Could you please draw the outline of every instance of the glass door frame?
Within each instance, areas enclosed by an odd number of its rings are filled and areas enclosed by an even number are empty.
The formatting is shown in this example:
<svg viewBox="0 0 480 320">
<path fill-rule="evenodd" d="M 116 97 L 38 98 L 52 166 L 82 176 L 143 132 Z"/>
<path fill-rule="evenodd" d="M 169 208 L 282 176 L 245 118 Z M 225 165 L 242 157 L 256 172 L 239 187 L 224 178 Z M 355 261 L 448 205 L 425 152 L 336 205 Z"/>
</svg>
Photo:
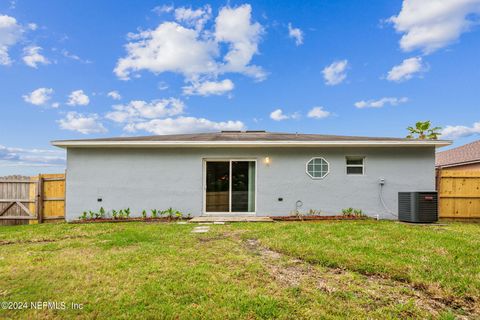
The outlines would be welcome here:
<svg viewBox="0 0 480 320">
<path fill-rule="evenodd" d="M 257 159 L 253 158 L 202 158 L 203 165 L 202 188 L 203 192 L 203 196 L 202 215 L 228 215 L 232 214 L 243 215 L 256 215 L 257 209 L 257 180 L 258 172 Z M 254 206 L 254 212 L 236 212 L 232 211 L 232 162 L 236 162 L 234 161 L 255 162 L 255 186 L 254 184 L 255 192 L 254 197 L 255 201 Z M 206 208 L 207 174 L 207 162 L 229 162 L 229 211 L 225 212 L 207 212 Z"/>
</svg>

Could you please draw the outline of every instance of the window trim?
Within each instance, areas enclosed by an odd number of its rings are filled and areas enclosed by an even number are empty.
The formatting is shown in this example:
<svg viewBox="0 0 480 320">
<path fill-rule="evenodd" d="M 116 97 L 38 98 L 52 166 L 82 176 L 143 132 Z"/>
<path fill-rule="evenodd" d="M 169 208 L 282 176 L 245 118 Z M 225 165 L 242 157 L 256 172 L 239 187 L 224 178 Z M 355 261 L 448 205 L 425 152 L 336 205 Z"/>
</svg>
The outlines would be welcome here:
<svg viewBox="0 0 480 320">
<path fill-rule="evenodd" d="M 325 178 L 330 172 L 330 164 L 325 158 L 321 156 L 316 156 L 318 157 L 313 157 L 308 160 L 305 165 L 305 169 L 306 173 L 311 179 L 316 180 L 321 180 Z M 326 173 L 323 177 L 315 177 L 311 175 L 308 171 L 308 164 L 315 159 L 321 159 L 327 163 L 328 169 Z"/>
<path fill-rule="evenodd" d="M 345 158 L 345 174 L 348 176 L 364 176 L 366 175 L 365 171 L 366 167 L 365 169 L 366 163 L 365 165 L 366 160 L 366 156 L 356 155 L 346 155 Z M 351 165 L 347 164 L 347 159 L 349 158 L 360 158 L 364 161 L 362 161 L 362 165 Z M 362 174 L 356 174 L 348 173 L 348 168 L 351 167 L 361 167 L 362 169 Z"/>
</svg>

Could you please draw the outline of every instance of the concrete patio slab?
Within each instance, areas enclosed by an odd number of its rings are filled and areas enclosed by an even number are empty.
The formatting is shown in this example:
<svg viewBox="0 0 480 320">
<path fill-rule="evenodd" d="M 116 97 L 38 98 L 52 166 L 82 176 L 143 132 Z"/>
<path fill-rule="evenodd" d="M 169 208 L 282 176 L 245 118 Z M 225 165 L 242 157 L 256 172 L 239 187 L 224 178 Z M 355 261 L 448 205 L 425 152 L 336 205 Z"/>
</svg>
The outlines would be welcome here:
<svg viewBox="0 0 480 320">
<path fill-rule="evenodd" d="M 199 216 L 201 217 L 196 217 L 189 220 L 189 223 L 219 223 L 224 222 L 222 223 L 229 222 L 275 222 L 269 217 L 258 217 L 248 216 L 238 217 L 218 216 Z"/>
</svg>

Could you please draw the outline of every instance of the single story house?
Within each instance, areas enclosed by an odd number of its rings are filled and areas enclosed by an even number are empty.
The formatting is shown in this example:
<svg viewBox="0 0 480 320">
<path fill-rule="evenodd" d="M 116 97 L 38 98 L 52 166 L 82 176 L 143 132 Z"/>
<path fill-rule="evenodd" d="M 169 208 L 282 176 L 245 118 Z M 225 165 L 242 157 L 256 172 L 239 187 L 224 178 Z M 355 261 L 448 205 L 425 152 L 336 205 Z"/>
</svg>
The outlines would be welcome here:
<svg viewBox="0 0 480 320">
<path fill-rule="evenodd" d="M 315 134 L 273 133 L 262 131 L 223 131 L 216 133 L 207 133 L 77 140 L 52 141 L 53 145 L 67 149 L 66 208 L 66 220 L 75 220 L 86 210 L 98 210 L 101 206 L 108 210 L 130 208 L 133 215 L 140 215 L 142 210 L 174 208 L 193 216 L 208 215 L 239 215 L 280 216 L 289 215 L 296 211 L 305 212 L 311 209 L 320 211 L 324 214 L 339 214 L 343 208 L 351 207 L 361 209 L 368 215 L 394 219 L 397 214 L 398 191 L 435 191 L 435 151 L 437 147 L 449 145 L 451 141 L 371 137 L 340 136 Z"/>
<path fill-rule="evenodd" d="M 436 169 L 461 170 L 480 170 L 480 140 L 458 147 L 448 150 L 436 153 Z"/>
</svg>

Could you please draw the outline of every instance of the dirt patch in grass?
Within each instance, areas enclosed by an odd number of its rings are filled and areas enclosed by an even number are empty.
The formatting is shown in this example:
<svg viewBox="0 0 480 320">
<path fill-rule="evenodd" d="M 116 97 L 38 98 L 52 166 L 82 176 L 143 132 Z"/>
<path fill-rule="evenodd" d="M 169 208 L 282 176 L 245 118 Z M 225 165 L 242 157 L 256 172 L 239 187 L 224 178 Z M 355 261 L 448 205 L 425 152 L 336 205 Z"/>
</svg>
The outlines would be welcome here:
<svg viewBox="0 0 480 320">
<path fill-rule="evenodd" d="M 219 234 L 211 236 L 206 236 L 198 237 L 198 241 L 202 243 L 204 243 L 214 241 L 222 240 L 227 238 L 227 236 L 223 234 Z"/>
<path fill-rule="evenodd" d="M 299 287 L 305 283 L 313 283 L 316 289 L 335 295 L 352 295 L 360 297 L 370 302 L 365 306 L 370 309 L 376 309 L 401 303 L 413 302 L 417 308 L 423 310 L 436 317 L 449 312 L 453 312 L 457 319 L 471 319 L 480 317 L 480 310 L 473 299 L 461 299 L 449 296 L 441 296 L 441 290 L 432 290 L 435 288 L 395 280 L 384 276 L 363 274 L 338 268 L 329 268 L 311 264 L 305 261 L 285 255 L 261 245 L 260 241 L 253 239 L 247 239 L 242 242 L 243 246 L 251 253 L 260 257 L 270 275 L 281 285 L 285 287 Z M 237 236 L 237 240 L 241 241 Z"/>
<path fill-rule="evenodd" d="M 8 245 L 21 244 L 45 243 L 58 242 L 66 240 L 67 240 L 83 238 L 91 238 L 95 236 L 98 236 L 110 233 L 112 232 L 97 232 L 99 233 L 91 234 L 85 234 L 69 235 L 61 237 L 55 238 L 42 238 L 34 239 L 36 238 L 31 239 L 11 240 L 0 240 L 0 246 Z"/>
</svg>

